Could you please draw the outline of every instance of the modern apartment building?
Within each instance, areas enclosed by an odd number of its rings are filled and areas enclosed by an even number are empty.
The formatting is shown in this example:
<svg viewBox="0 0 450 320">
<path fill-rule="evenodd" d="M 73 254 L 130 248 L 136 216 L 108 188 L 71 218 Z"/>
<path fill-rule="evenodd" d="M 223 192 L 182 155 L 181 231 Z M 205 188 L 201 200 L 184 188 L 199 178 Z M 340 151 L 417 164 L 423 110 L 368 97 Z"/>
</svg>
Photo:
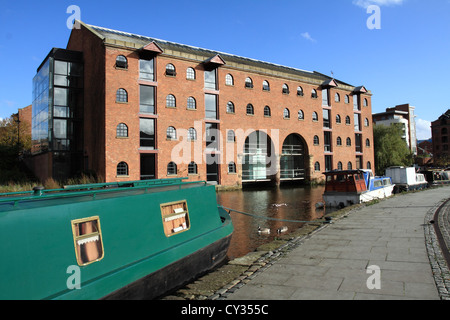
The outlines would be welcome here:
<svg viewBox="0 0 450 320">
<path fill-rule="evenodd" d="M 227 186 L 243 184 L 247 182 L 272 181 L 277 184 L 283 181 L 324 180 L 323 172 L 335 169 L 372 168 L 374 163 L 371 94 L 365 87 L 351 85 L 317 72 L 311 72 L 214 51 L 90 25 L 80 22 L 80 29 L 73 29 L 66 49 L 54 49 L 38 70 L 35 80 L 33 111 L 33 134 L 35 159 L 47 169 L 38 176 L 63 177 L 79 171 L 94 171 L 108 182 L 115 181 L 185 177 L 192 181 L 203 180 Z M 37 98 L 43 93 L 46 98 Z"/>
</svg>

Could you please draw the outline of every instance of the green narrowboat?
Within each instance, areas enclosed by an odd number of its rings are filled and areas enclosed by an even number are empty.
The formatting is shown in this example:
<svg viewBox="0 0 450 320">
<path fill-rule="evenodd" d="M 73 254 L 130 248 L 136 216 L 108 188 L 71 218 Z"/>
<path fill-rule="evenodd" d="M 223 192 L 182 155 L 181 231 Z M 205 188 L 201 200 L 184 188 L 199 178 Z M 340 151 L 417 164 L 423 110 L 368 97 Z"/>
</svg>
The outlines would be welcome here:
<svg viewBox="0 0 450 320">
<path fill-rule="evenodd" d="M 0 252 L 2 256 L 0 266 L 0 300 L 68 299 L 155 299 L 219 265 L 225 259 L 233 231 L 233 226 L 229 214 L 217 204 L 215 187 L 202 182 L 185 182 L 180 179 L 155 180 L 70 186 L 63 189 L 47 190 L 36 188 L 32 192 L 3 194 L 0 198 Z"/>
</svg>

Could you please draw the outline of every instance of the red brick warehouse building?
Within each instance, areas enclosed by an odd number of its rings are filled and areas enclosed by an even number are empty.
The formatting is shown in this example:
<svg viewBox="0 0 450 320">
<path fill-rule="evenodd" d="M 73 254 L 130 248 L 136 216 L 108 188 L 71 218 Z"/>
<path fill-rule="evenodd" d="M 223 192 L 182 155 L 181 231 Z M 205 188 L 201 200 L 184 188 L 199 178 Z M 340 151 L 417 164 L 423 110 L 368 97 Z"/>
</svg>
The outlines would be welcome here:
<svg viewBox="0 0 450 320">
<path fill-rule="evenodd" d="M 372 168 L 374 162 L 371 102 L 371 93 L 361 86 L 355 87 L 317 72 L 311 72 L 213 51 L 80 23 L 81 27 L 73 30 L 66 49 L 54 49 L 38 70 L 38 76 L 46 64 L 50 64 L 48 78 L 56 83 L 47 90 L 62 89 L 50 95 L 54 99 L 65 94 L 65 98 L 46 102 L 35 93 L 33 106 L 44 103 L 48 110 L 43 114 L 33 110 L 34 149 L 37 162 L 47 164 L 45 174 L 56 178 L 87 170 L 95 171 L 108 182 L 115 181 L 178 177 L 186 177 L 193 181 L 204 180 L 228 186 L 257 181 L 314 180 L 323 178 L 322 172 L 335 169 Z M 69 69 L 65 74 L 69 83 L 63 83 L 61 88 L 56 84 L 57 70 L 61 63 L 66 63 Z M 80 80 L 80 67 L 84 68 L 83 81 L 71 81 L 72 73 L 75 80 Z M 70 66 L 77 66 L 76 72 L 71 71 Z"/>
</svg>

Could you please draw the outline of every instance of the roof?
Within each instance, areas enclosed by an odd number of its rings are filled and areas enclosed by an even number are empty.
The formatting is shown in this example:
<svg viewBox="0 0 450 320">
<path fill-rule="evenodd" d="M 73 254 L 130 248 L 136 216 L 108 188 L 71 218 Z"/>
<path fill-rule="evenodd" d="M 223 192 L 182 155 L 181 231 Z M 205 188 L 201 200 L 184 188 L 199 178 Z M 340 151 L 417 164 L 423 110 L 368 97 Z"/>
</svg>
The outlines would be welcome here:
<svg viewBox="0 0 450 320">
<path fill-rule="evenodd" d="M 181 53 L 191 59 L 199 61 L 201 63 L 211 60 L 218 56 L 228 66 L 236 67 L 239 66 L 251 71 L 262 72 L 286 77 L 290 77 L 296 80 L 312 82 L 319 85 L 328 84 L 333 81 L 341 88 L 353 91 L 356 88 L 362 88 L 350 85 L 344 82 L 315 71 L 308 71 L 285 66 L 244 57 L 222 52 L 182 44 L 145 36 L 130 33 L 87 24 L 79 22 L 103 39 L 104 42 L 111 45 L 116 45 L 136 50 L 141 49 L 152 43 L 156 44 L 167 55 L 174 55 Z"/>
</svg>

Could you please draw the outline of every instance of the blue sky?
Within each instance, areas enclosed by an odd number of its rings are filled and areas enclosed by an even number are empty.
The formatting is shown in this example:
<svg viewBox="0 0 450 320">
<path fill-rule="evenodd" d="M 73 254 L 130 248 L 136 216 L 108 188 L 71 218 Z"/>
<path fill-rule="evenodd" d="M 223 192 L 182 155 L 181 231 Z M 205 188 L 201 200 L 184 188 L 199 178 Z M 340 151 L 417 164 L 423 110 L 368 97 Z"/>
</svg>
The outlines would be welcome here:
<svg viewBox="0 0 450 320">
<path fill-rule="evenodd" d="M 0 118 L 5 118 L 31 103 L 31 84 L 37 68 L 52 47 L 66 47 L 70 32 L 65 23 L 72 14 L 66 12 L 70 5 L 79 5 L 82 21 L 91 24 L 219 51 L 311 71 L 316 71 L 329 75 L 333 72 L 336 78 L 356 86 L 363 85 L 373 93 L 373 113 L 381 112 L 398 104 L 409 103 L 416 107 L 418 139 L 431 137 L 429 124 L 450 108 L 447 79 L 450 74 L 450 0 L 270 0 L 233 0 L 217 2 L 200 0 L 182 1 L 107 1 L 101 0 L 79 1 L 28 1 L 20 0 L 10 1 L 0 0 L 0 60 L 2 64 L 0 71 Z M 382 28 L 370 30 L 367 26 L 367 20 L 373 15 L 366 10 L 367 5 L 379 5 Z"/>
</svg>

